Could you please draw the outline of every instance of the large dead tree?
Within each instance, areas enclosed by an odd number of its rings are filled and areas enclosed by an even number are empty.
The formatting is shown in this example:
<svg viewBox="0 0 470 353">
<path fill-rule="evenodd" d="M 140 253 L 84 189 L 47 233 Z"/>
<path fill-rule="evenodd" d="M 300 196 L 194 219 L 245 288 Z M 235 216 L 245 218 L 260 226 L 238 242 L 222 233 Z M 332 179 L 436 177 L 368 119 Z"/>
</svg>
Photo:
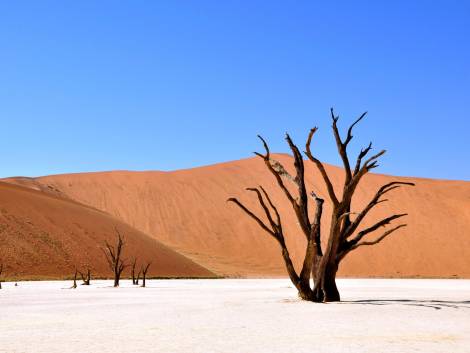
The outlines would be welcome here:
<svg viewBox="0 0 470 353">
<path fill-rule="evenodd" d="M 111 246 L 106 240 L 105 244 L 105 248 L 102 248 L 109 266 L 114 276 L 114 287 L 118 287 L 121 275 L 123 271 L 127 266 L 125 262 L 122 258 L 122 251 L 125 244 L 119 231 L 116 228 L 117 237 L 117 241 L 116 246 Z"/>
<path fill-rule="evenodd" d="M 327 238 L 322 243 L 321 222 L 324 200 L 312 191 L 308 191 L 305 182 L 304 160 L 300 151 L 287 133 L 286 140 L 293 154 L 295 171 L 295 176 L 291 176 L 280 162 L 272 159 L 268 145 L 262 137 L 258 136 L 262 142 L 265 150 L 264 154 L 255 152 L 264 162 L 293 209 L 307 244 L 300 274 L 296 271 L 287 248 L 280 215 L 267 192 L 262 186 L 247 189 L 256 195 L 265 217 L 261 218 L 234 197 L 227 200 L 234 203 L 258 224 L 261 228 L 279 243 L 288 274 L 302 299 L 317 302 L 340 301 L 340 296 L 336 284 L 336 275 L 340 263 L 350 252 L 359 247 L 377 244 L 397 230 L 407 225 L 399 224 L 387 229 L 380 235 L 369 240 L 367 236 L 401 218 L 407 214 L 395 214 L 380 220 L 372 226 L 360 230 L 360 225 L 369 212 L 377 205 L 388 200 L 382 197 L 389 192 L 403 185 L 414 185 L 413 183 L 397 181 L 390 182 L 380 187 L 372 198 L 362 210 L 351 210 L 351 204 L 353 195 L 364 175 L 378 166 L 377 161 L 384 154 L 385 149 L 367 158 L 372 148 L 372 143 L 360 151 L 354 164 L 349 160 L 347 148 L 353 137 L 352 132 L 355 125 L 365 117 L 366 113 L 362 114 L 349 128 L 345 139 L 341 138 L 337 124 L 339 117 L 335 115 L 331 108 L 332 128 L 338 151 L 343 163 L 345 176 L 341 193 L 335 189 L 322 162 L 311 151 L 311 141 L 318 128 L 311 129 L 307 139 L 305 155 L 317 168 L 326 187 L 328 198 L 332 205 L 331 219 Z M 309 203 L 312 199 L 315 206 L 312 216 L 309 211 Z M 296 192 L 286 185 L 285 181 L 292 182 Z"/>
</svg>

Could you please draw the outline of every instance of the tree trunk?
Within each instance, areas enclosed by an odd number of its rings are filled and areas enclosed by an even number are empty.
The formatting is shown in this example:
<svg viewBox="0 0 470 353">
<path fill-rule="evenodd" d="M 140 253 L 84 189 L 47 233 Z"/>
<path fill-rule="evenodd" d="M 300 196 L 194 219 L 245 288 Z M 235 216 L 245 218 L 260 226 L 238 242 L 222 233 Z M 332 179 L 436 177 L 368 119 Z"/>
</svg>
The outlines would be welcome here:
<svg viewBox="0 0 470 353">
<path fill-rule="evenodd" d="M 114 287 L 119 287 L 120 275 L 119 268 L 116 264 L 114 272 Z"/>
<path fill-rule="evenodd" d="M 73 284 L 71 288 L 76 289 L 77 287 L 77 282 L 76 284 L 77 276 L 77 270 L 76 270 L 74 275 Z"/>
<path fill-rule="evenodd" d="M 90 285 L 91 277 L 91 271 L 89 268 L 87 271 L 87 278 L 85 284 L 86 285 Z"/>
<path fill-rule="evenodd" d="M 336 283 L 336 274 L 339 267 L 335 264 L 326 263 L 324 270 L 319 270 L 314 281 L 315 285 L 313 291 L 315 296 L 319 299 L 324 302 L 329 302 L 340 301 L 340 295 Z"/>
<path fill-rule="evenodd" d="M 132 283 L 133 285 L 137 285 L 138 284 L 138 280 L 136 280 L 135 271 L 136 263 L 137 259 L 135 258 L 134 257 L 134 261 L 133 261 L 131 273 L 132 277 Z"/>
<path fill-rule="evenodd" d="M 323 281 L 324 285 L 323 289 L 324 295 L 324 300 L 325 302 L 329 302 L 340 301 L 340 296 L 336 283 L 336 270 L 333 271 L 325 273 L 325 277 Z"/>
</svg>

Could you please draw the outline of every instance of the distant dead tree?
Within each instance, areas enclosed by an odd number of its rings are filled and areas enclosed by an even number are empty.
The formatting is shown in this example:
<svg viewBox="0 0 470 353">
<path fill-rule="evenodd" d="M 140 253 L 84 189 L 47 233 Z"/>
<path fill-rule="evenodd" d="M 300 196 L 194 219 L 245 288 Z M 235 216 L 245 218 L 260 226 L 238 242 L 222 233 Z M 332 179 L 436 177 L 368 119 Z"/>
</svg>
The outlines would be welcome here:
<svg viewBox="0 0 470 353">
<path fill-rule="evenodd" d="M 138 273 L 136 278 L 135 285 L 139 285 L 139 282 L 141 277 L 142 271 L 142 266 Z"/>
<path fill-rule="evenodd" d="M 91 277 L 91 271 L 89 267 L 88 266 L 85 273 L 84 273 L 80 271 L 79 272 L 80 275 L 82 280 L 82 285 L 90 285 Z"/>
<path fill-rule="evenodd" d="M 76 268 L 75 270 L 73 282 L 73 284 L 71 288 L 72 289 L 76 289 L 77 287 L 77 277 L 78 271 Z"/>
<path fill-rule="evenodd" d="M 132 265 L 131 271 L 132 281 L 133 285 L 138 285 L 141 273 L 142 270 L 139 271 L 136 277 L 136 272 L 137 258 L 134 258 Z"/>
<path fill-rule="evenodd" d="M 3 271 L 3 263 L 0 263 L 0 277 Z M 0 289 L 2 289 L 2 282 L 0 278 Z"/>
<path fill-rule="evenodd" d="M 340 296 L 336 283 L 336 276 L 340 262 L 352 251 L 360 247 L 377 244 L 397 230 L 407 225 L 400 224 L 388 229 L 374 239 L 366 240 L 366 236 L 402 217 L 407 214 L 395 214 L 380 220 L 373 225 L 358 231 L 360 225 L 371 209 L 388 199 L 382 198 L 385 194 L 403 185 L 414 185 L 413 183 L 396 181 L 390 182 L 380 187 L 372 198 L 361 211 L 351 210 L 351 201 L 359 183 L 365 174 L 378 166 L 377 160 L 385 153 L 385 149 L 365 159 L 372 148 L 372 143 L 359 152 L 353 168 L 347 152 L 348 145 L 353 138 L 352 131 L 354 126 L 363 119 L 366 113 L 362 114 L 349 128 L 345 140 L 341 138 L 337 124 L 339 118 L 331 108 L 332 128 L 338 151 L 343 163 L 345 176 L 342 192 L 337 193 L 321 161 L 315 157 L 310 148 L 312 139 L 318 128 L 311 129 L 307 139 L 305 155 L 318 169 L 326 188 L 329 200 L 333 206 L 328 237 L 322 247 L 320 226 L 324 200 L 312 191 L 308 192 L 304 177 L 304 162 L 301 152 L 287 133 L 286 140 L 294 156 L 295 177 L 290 175 L 279 161 L 272 159 L 268 145 L 262 137 L 258 136 L 263 144 L 266 154 L 254 153 L 262 158 L 267 168 L 293 208 L 302 232 L 307 242 L 302 268 L 299 275 L 294 267 L 286 244 L 280 214 L 263 186 L 256 188 L 247 188 L 248 191 L 254 192 L 265 215 L 266 223 L 236 198 L 229 198 L 228 201 L 235 203 L 243 212 L 256 221 L 261 228 L 279 243 L 288 274 L 300 297 L 305 300 L 317 302 L 340 301 Z M 312 220 L 309 212 L 309 195 L 315 204 L 315 211 Z M 285 180 L 292 183 L 297 192 L 293 194 L 286 185 Z M 313 279 L 312 287 L 309 278 Z"/>
<path fill-rule="evenodd" d="M 122 258 L 122 251 L 125 244 L 120 233 L 116 227 L 117 238 L 117 242 L 115 247 L 111 245 L 106 241 L 105 244 L 105 248 L 101 248 L 106 257 L 106 259 L 110 268 L 113 272 L 114 278 L 114 287 L 118 287 L 121 275 L 123 271 L 127 266 Z"/>
<path fill-rule="evenodd" d="M 151 262 L 150 262 L 145 265 L 142 266 L 141 271 L 143 276 L 142 279 L 142 287 L 146 287 L 146 276 L 149 268 L 151 264 Z"/>
</svg>

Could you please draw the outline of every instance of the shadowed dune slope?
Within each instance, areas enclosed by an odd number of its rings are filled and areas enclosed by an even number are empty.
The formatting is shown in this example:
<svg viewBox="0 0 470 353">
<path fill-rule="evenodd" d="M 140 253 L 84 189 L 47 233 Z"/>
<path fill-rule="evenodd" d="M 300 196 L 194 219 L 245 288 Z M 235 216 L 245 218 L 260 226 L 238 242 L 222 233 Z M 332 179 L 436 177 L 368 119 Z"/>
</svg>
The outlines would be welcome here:
<svg viewBox="0 0 470 353">
<path fill-rule="evenodd" d="M 60 278 L 73 275 L 76 266 L 84 270 L 88 264 L 94 275 L 110 276 L 110 272 L 101 248 L 106 240 L 113 244 L 116 240 L 115 226 L 126 241 L 124 257 L 130 260 L 136 253 L 141 260 L 153 262 L 149 272 L 149 276 L 180 277 L 200 277 L 213 276 L 211 272 L 146 235 L 104 212 L 71 200 L 65 200 L 52 195 L 18 186 L 0 182 L 0 260 L 5 266 L 3 275 L 12 278 Z M 125 270 L 124 274 L 126 277 L 129 271 Z"/>
<path fill-rule="evenodd" d="M 210 166 L 172 172 L 130 172 L 124 171 L 59 175 L 30 179 L 12 179 L 8 180 L 69 198 L 107 212 L 221 275 L 238 276 L 276 276 L 285 275 L 278 245 L 234 205 L 226 202 L 227 197 L 236 196 L 259 215 L 263 215 L 254 195 L 243 190 L 247 187 L 261 185 L 265 187 L 280 210 L 290 249 L 298 267 L 304 252 L 304 239 L 298 227 L 291 207 L 260 159 L 252 158 Z M 359 248 L 345 259 L 340 268 L 340 276 L 416 277 L 470 277 L 470 182 L 407 178 L 372 174 L 366 176 L 358 188 L 353 203 L 353 211 L 361 210 L 380 186 L 392 180 L 415 181 L 416 187 L 404 187 L 387 194 L 388 202 L 379 204 L 367 218 L 364 226 L 394 213 L 408 212 L 405 222 L 410 226 L 398 231 L 378 245 Z M 326 200 L 322 226 L 323 237 L 326 238 L 331 211 L 323 183 L 317 171 L 310 162 L 306 162 L 306 178 L 308 186 Z M 343 171 L 338 167 L 327 166 L 327 170 L 337 190 L 341 190 Z M 286 155 L 274 156 L 292 171 L 292 158 Z"/>
</svg>

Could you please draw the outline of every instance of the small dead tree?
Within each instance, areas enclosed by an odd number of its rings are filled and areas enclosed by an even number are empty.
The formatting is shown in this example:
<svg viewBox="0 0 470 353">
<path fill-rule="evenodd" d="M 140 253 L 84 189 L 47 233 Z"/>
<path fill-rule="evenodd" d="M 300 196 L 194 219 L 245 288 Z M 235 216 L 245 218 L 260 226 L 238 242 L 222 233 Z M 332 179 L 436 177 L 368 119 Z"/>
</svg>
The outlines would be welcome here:
<svg viewBox="0 0 470 353">
<path fill-rule="evenodd" d="M 386 230 L 379 236 L 371 240 L 366 240 L 365 237 L 407 214 L 395 214 L 380 220 L 372 226 L 359 230 L 361 223 L 369 212 L 377 205 L 388 200 L 382 197 L 389 192 L 404 185 L 414 185 L 413 183 L 397 181 L 390 182 L 380 187 L 372 198 L 360 212 L 352 212 L 351 205 L 353 195 L 359 183 L 367 173 L 378 166 L 377 160 L 385 153 L 385 149 L 365 159 L 372 148 L 372 143 L 360 151 L 354 165 L 348 157 L 347 148 L 353 137 L 352 132 L 354 126 L 363 119 L 366 113 L 362 114 L 349 128 L 345 139 L 341 138 L 337 124 L 339 117 L 335 115 L 331 108 L 332 128 L 338 151 L 343 163 L 345 176 L 341 194 L 337 193 L 321 161 L 315 157 L 311 150 L 311 142 L 317 128 L 311 129 L 307 139 L 305 155 L 317 168 L 326 187 L 329 200 L 333 206 L 328 236 L 323 247 L 320 227 L 324 200 L 312 191 L 308 192 L 305 182 L 304 160 L 300 151 L 287 133 L 286 140 L 294 156 L 295 177 L 291 176 L 280 162 L 272 159 L 268 145 L 262 137 L 258 136 L 263 143 L 265 154 L 255 152 L 262 160 L 291 205 L 307 243 L 305 254 L 300 273 L 294 268 L 285 240 L 280 214 L 265 189 L 261 185 L 257 188 L 247 188 L 247 190 L 255 193 L 264 212 L 267 223 L 260 218 L 236 198 L 229 198 L 228 201 L 235 203 L 243 212 L 256 221 L 261 228 L 279 243 L 288 274 L 300 297 L 305 300 L 317 302 L 340 301 L 340 296 L 336 284 L 336 275 L 341 261 L 352 251 L 362 246 L 370 246 L 380 242 L 397 230 L 407 225 L 400 224 Z M 314 200 L 315 210 L 313 217 L 309 214 L 309 200 Z M 297 192 L 293 193 L 285 184 L 285 180 L 292 183 Z M 314 280 L 311 288 L 310 278 Z"/>
<path fill-rule="evenodd" d="M 139 282 L 141 277 L 142 271 L 142 266 L 138 273 L 136 278 L 135 285 L 139 285 Z"/>
<path fill-rule="evenodd" d="M 122 258 L 122 251 L 125 244 L 120 233 L 116 227 L 117 238 L 117 242 L 115 247 L 111 245 L 106 241 L 105 244 L 105 248 L 102 248 L 109 266 L 113 272 L 114 278 L 114 287 L 118 287 L 121 275 L 123 271 L 127 266 Z"/>
<path fill-rule="evenodd" d="M 73 285 L 72 285 L 71 289 L 76 289 L 77 287 L 77 276 L 78 272 L 76 268 L 73 281 Z"/>
<path fill-rule="evenodd" d="M 137 285 L 138 283 L 138 277 L 136 280 L 136 274 L 135 270 L 137 262 L 137 258 L 134 258 L 133 262 L 132 263 L 131 273 L 132 279 L 132 283 L 133 285 Z"/>
<path fill-rule="evenodd" d="M 82 281 L 82 285 L 90 285 L 91 277 L 91 272 L 90 268 L 87 268 L 86 273 L 82 273 L 80 270 L 79 273 L 80 274 Z"/>
<path fill-rule="evenodd" d="M 142 286 L 140 287 L 146 287 L 146 276 L 149 268 L 151 264 L 151 262 L 150 262 L 145 265 L 143 265 L 141 269 L 142 275 Z"/>
</svg>

